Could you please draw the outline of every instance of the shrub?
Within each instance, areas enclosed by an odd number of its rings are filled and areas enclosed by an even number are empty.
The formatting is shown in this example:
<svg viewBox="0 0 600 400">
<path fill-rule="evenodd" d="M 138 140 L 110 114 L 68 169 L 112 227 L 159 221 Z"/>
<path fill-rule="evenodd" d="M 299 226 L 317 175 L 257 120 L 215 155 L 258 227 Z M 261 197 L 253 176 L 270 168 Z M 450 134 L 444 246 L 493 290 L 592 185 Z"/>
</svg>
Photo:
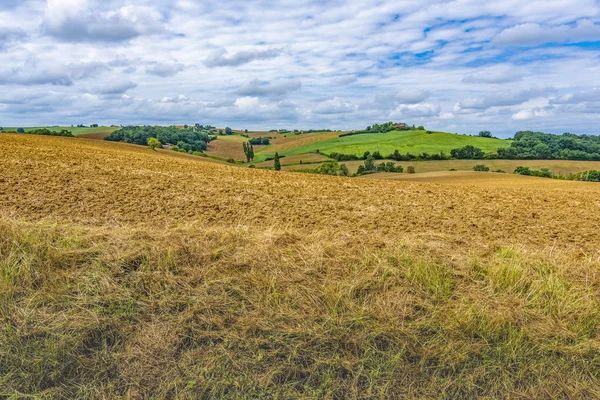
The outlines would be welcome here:
<svg viewBox="0 0 600 400">
<path fill-rule="evenodd" d="M 474 172 L 475 171 L 487 172 L 491 169 L 490 168 L 483 164 L 478 164 L 473 167 Z"/>
<path fill-rule="evenodd" d="M 454 168 L 450 168 L 449 171 L 458 171 Z"/>
<path fill-rule="evenodd" d="M 532 172 L 529 167 L 525 166 L 519 166 L 517 167 L 516 167 L 513 173 L 515 174 L 524 175 L 528 175 L 526 176 L 532 175 Z"/>
<path fill-rule="evenodd" d="M 256 168 L 256 166 L 254 165 L 249 165 L 249 168 Z"/>
<path fill-rule="evenodd" d="M 413 166 L 408 166 L 406 170 L 407 173 L 412 174 L 416 173 L 415 167 Z"/>
<path fill-rule="evenodd" d="M 492 172 L 501 173 L 507 173 L 503 170 L 501 169 L 497 169 Z"/>
<path fill-rule="evenodd" d="M 17 133 L 25 133 L 25 132 L 24 128 L 19 128 L 15 131 L 17 131 Z"/>
<path fill-rule="evenodd" d="M 227 163 L 235 164 L 235 160 L 231 158 L 230 157 L 227 161 Z"/>
</svg>

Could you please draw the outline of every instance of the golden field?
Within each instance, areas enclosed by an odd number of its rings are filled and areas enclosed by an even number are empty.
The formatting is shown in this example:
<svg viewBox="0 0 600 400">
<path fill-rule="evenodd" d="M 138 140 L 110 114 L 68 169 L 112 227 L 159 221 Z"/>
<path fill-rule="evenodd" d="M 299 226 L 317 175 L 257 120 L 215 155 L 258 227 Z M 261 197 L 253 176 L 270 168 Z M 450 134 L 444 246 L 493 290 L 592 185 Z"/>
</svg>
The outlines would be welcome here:
<svg viewBox="0 0 600 400">
<path fill-rule="evenodd" d="M 0 303 L 0 397 L 73 398 L 600 398 L 600 270 L 600 184 L 545 180 L 548 184 L 492 184 L 499 174 L 484 175 L 489 183 L 457 182 L 398 181 L 333 177 L 261 170 L 219 164 L 206 159 L 165 151 L 154 152 L 140 146 L 81 139 L 1 134 L 0 139 Z M 506 175 L 498 179 L 514 182 L 520 178 Z"/>
</svg>

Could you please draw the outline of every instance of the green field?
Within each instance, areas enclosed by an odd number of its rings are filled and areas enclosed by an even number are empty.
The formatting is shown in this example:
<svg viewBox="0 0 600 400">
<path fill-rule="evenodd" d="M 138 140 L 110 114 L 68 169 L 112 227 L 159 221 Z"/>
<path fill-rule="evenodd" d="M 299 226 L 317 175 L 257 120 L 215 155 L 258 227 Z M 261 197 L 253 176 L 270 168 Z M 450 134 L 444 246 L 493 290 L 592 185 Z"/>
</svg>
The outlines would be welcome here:
<svg viewBox="0 0 600 400">
<path fill-rule="evenodd" d="M 449 154 L 451 150 L 469 145 L 481 148 L 485 153 L 494 152 L 499 148 L 510 146 L 510 141 L 492 138 L 485 138 L 439 132 L 428 134 L 424 131 L 416 130 L 414 131 L 395 131 L 384 133 L 363 134 L 330 139 L 293 148 L 284 151 L 279 154 L 287 156 L 316 152 L 318 150 L 322 153 L 329 154 L 333 152 L 361 156 L 367 151 L 373 152 L 378 151 L 385 156 L 398 150 L 402 153 L 420 154 L 425 153 L 433 154 L 443 151 Z M 273 156 L 270 152 L 259 153 L 264 157 Z"/>
<path fill-rule="evenodd" d="M 44 128 L 53 131 L 59 131 L 64 129 L 69 131 L 75 136 L 84 134 L 88 134 L 102 132 L 112 132 L 117 130 L 120 128 L 117 126 L 101 126 L 92 128 L 90 127 L 84 127 L 58 126 L 49 126 L 47 127 L 22 127 L 27 132 Z M 20 127 L 3 127 L 3 131 L 7 132 L 15 131 Z"/>
</svg>

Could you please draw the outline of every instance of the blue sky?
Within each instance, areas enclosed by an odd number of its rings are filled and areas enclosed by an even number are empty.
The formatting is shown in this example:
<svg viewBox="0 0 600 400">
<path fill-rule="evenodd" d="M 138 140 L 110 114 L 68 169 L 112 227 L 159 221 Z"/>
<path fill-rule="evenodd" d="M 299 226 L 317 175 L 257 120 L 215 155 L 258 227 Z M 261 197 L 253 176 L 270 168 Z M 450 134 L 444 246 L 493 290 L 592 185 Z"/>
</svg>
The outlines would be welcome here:
<svg viewBox="0 0 600 400">
<path fill-rule="evenodd" d="M 0 13 L 0 127 L 66 124 L 147 124 L 196 123 L 252 129 L 277 128 L 312 128 L 353 129 L 384 121 L 403 121 L 449 132 L 472 133 L 487 129 L 499 136 L 511 136 L 516 130 L 528 129 L 555 132 L 600 133 L 600 2 L 592 0 L 477 1 L 473 0 L 439 1 L 306 1 L 78 0 L 1 0 Z"/>
</svg>

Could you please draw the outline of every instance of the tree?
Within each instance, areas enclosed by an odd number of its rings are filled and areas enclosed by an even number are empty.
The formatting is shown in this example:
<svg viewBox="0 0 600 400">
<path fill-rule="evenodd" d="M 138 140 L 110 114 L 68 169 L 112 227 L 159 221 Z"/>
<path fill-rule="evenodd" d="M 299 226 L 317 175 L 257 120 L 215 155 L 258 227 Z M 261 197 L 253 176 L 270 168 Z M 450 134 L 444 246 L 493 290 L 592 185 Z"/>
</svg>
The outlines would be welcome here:
<svg viewBox="0 0 600 400">
<path fill-rule="evenodd" d="M 161 142 L 157 139 L 153 137 L 152 137 L 147 140 L 147 143 L 149 147 L 149 148 L 155 151 L 156 149 L 157 148 L 161 146 Z"/>
<path fill-rule="evenodd" d="M 247 161 L 247 162 L 251 162 L 254 158 L 254 153 L 252 144 L 249 142 L 244 142 L 243 144 L 243 148 Z"/>
<path fill-rule="evenodd" d="M 484 131 L 480 131 L 478 135 L 478 136 L 482 137 L 491 138 L 492 136 L 491 132 L 486 130 Z"/>
<path fill-rule="evenodd" d="M 244 130 L 246 134 L 248 133 L 248 129 L 246 129 Z"/>
<path fill-rule="evenodd" d="M 491 169 L 487 166 L 483 164 L 478 164 L 473 167 L 473 169 L 474 171 L 487 172 Z"/>
<path fill-rule="evenodd" d="M 346 164 L 343 163 L 339 165 L 339 175 L 345 176 L 349 176 L 349 171 L 346 165 Z"/>
<path fill-rule="evenodd" d="M 17 131 L 17 133 L 25 133 L 25 132 L 24 128 L 18 128 Z"/>
<path fill-rule="evenodd" d="M 366 160 L 364 162 L 364 168 L 366 172 L 374 172 L 376 171 L 376 167 L 374 162 L 374 158 L 372 156 L 368 156 Z"/>
<path fill-rule="evenodd" d="M 415 167 L 413 166 L 408 166 L 407 169 L 407 173 L 412 174 L 413 174 L 417 171 L 415 171 Z"/>
<path fill-rule="evenodd" d="M 230 127 L 226 127 L 225 130 L 225 134 L 228 135 L 232 135 L 233 133 L 232 129 Z"/>
<path fill-rule="evenodd" d="M 277 171 L 281 170 L 280 158 L 278 153 L 276 152 L 274 156 L 274 169 Z"/>
</svg>

